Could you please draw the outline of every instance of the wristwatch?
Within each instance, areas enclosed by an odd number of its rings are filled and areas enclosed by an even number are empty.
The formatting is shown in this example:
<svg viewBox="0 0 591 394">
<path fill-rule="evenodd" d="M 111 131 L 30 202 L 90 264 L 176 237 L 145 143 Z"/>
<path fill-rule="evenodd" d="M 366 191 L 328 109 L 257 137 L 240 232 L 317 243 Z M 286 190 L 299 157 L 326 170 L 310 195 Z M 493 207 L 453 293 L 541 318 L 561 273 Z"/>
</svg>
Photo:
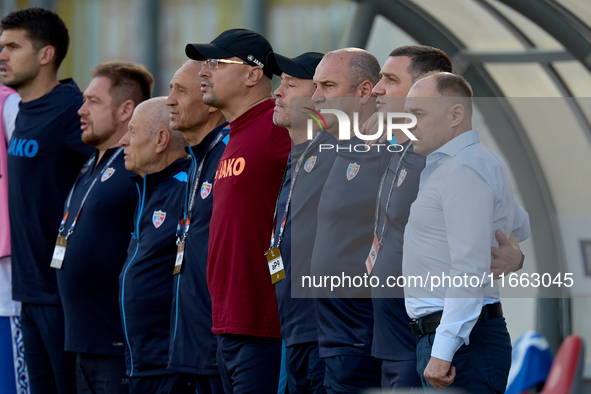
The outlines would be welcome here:
<svg viewBox="0 0 591 394">
<path fill-rule="evenodd" d="M 525 258 L 525 254 L 520 250 L 521 256 L 521 260 L 518 267 L 516 271 L 521 270 L 523 267 L 524 262 Z"/>
</svg>

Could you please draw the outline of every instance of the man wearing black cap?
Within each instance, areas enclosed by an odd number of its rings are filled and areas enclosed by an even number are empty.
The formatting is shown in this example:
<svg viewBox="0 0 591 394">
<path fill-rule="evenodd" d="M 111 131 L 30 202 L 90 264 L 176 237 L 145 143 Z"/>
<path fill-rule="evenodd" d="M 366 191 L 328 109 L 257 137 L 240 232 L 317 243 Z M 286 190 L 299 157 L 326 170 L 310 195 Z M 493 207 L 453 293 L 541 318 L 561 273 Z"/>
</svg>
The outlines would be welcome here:
<svg viewBox="0 0 591 394">
<path fill-rule="evenodd" d="M 298 107 L 312 107 L 303 99 L 291 100 L 296 97 L 309 98 L 313 95 L 315 88 L 312 80 L 316 67 L 324 55 L 316 52 L 309 52 L 292 59 L 274 53 L 269 55 L 268 60 L 269 66 L 274 74 L 281 76 L 282 83 L 275 92 L 276 100 L 273 120 L 276 125 L 286 127 L 289 131 L 295 146 L 291 152 L 277 204 L 275 226 L 271 244 L 278 248 L 285 267 L 285 278 L 276 282 L 276 291 L 282 335 L 286 346 L 286 365 L 289 393 L 325 393 L 323 386 L 325 365 L 318 353 L 318 336 L 315 316 L 309 312 L 314 310 L 313 298 L 292 298 L 292 281 L 297 284 L 299 277 L 310 274 L 310 262 L 316 231 L 316 212 L 322 188 L 333 165 L 335 154 L 333 150 L 319 151 L 320 144 L 335 141 L 334 137 L 324 130 L 318 131 L 318 135 L 311 140 L 306 139 L 305 131 L 291 115 L 302 112 Z"/>
<path fill-rule="evenodd" d="M 264 254 L 268 247 L 274 208 L 291 145 L 287 130 L 273 124 L 272 73 L 267 64 L 267 55 L 273 50 L 267 40 L 257 33 L 243 29 L 232 29 L 224 32 L 209 44 L 189 44 L 186 49 L 187 56 L 195 60 L 202 61 L 201 88 L 204 103 L 220 110 L 231 126 L 228 143 L 220 162 L 213 186 L 214 202 L 210 226 L 207 277 L 212 303 L 213 332 L 218 336 L 218 365 L 226 392 L 273 393 L 277 391 L 281 357 L 281 334 L 274 289 Z"/>
</svg>

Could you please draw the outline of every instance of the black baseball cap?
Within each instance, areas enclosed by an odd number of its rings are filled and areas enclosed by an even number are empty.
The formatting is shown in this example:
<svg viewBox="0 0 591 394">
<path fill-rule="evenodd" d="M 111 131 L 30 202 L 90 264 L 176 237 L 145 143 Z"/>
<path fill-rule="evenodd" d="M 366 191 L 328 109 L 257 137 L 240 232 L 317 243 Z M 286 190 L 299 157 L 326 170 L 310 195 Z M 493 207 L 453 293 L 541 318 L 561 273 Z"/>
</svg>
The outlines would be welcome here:
<svg viewBox="0 0 591 394">
<path fill-rule="evenodd" d="M 324 55 L 324 54 L 317 52 L 307 52 L 292 59 L 273 52 L 268 54 L 267 61 L 268 65 L 273 74 L 280 76 L 284 73 L 297 78 L 308 79 L 312 79 L 314 75 L 316 67 L 320 62 Z"/>
<path fill-rule="evenodd" d="M 265 75 L 271 79 L 273 75 L 267 64 L 267 55 L 272 52 L 272 47 L 266 38 L 259 34 L 253 31 L 245 29 L 231 29 L 223 32 L 209 44 L 187 44 L 185 51 L 187 56 L 194 60 L 203 60 L 210 58 L 224 59 L 236 56 L 246 62 L 253 66 L 258 66 L 262 68 Z"/>
</svg>

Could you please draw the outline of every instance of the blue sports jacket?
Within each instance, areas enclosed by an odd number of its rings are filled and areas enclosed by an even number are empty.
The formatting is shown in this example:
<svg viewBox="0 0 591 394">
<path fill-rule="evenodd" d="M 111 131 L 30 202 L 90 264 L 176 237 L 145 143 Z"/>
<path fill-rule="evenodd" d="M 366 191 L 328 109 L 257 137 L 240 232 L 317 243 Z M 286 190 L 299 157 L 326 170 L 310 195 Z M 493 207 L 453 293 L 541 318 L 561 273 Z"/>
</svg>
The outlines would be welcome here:
<svg viewBox="0 0 591 394">
<path fill-rule="evenodd" d="M 120 276 L 120 285 L 119 302 L 126 347 L 127 374 L 134 377 L 166 374 L 175 372 L 167 369 L 173 284 L 173 270 L 177 251 L 176 240 L 177 226 L 181 217 L 191 161 L 187 159 L 179 159 L 161 172 L 147 175 L 143 178 L 135 176 L 140 196 L 134 219 L 134 231 L 129 245 L 127 258 Z"/>
</svg>

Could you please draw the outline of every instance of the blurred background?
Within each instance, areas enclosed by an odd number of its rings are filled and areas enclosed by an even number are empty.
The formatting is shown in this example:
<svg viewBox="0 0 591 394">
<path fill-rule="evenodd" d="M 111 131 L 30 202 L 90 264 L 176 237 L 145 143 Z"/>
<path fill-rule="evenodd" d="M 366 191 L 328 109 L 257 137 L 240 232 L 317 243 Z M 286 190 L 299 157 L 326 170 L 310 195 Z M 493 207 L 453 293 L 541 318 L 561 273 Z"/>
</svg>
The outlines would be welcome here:
<svg viewBox="0 0 591 394">
<path fill-rule="evenodd" d="M 91 68 L 102 62 L 112 60 L 134 61 L 146 65 L 156 78 L 155 95 L 165 95 L 174 72 L 186 59 L 184 48 L 188 42 L 209 42 L 225 29 L 241 27 L 252 29 L 267 37 L 276 52 L 292 57 L 307 51 L 325 52 L 347 46 L 365 47 L 383 64 L 394 47 L 411 44 L 427 44 L 443 49 L 453 60 L 455 72 L 467 77 L 478 97 L 474 122 L 484 142 L 505 159 L 511 173 L 516 199 L 530 214 L 533 235 L 521 246 L 526 255 L 524 273 L 573 273 L 574 287 L 551 292 L 537 288 L 527 297 L 504 291 L 504 310 L 513 340 L 527 330 L 536 329 L 547 338 L 554 353 L 565 336 L 574 333 L 581 334 L 588 345 L 591 341 L 591 0 L 217 0 L 0 0 L 0 15 L 29 6 L 41 6 L 55 9 L 67 23 L 71 37 L 70 50 L 60 70 L 60 78 L 74 77 L 82 90 L 89 84 Z M 588 383 L 591 379 L 591 352 L 587 352 L 585 372 Z"/>
<path fill-rule="evenodd" d="M 224 30 L 240 27 L 252 29 L 267 37 L 277 52 L 290 56 L 296 56 L 306 51 L 326 52 L 337 48 L 344 42 L 346 30 L 350 27 L 356 8 L 356 3 L 345 0 L 313 1 L 309 0 L 270 1 L 266 0 L 93 0 L 0 0 L 2 16 L 13 10 L 33 6 L 39 6 L 51 8 L 58 12 L 69 28 L 71 39 L 70 50 L 60 69 L 60 77 L 73 77 L 83 89 L 90 81 L 90 70 L 101 62 L 112 60 L 122 60 L 138 62 L 146 65 L 156 78 L 155 95 L 168 94 L 171 77 L 187 58 L 183 50 L 188 42 L 209 42 Z"/>
</svg>

